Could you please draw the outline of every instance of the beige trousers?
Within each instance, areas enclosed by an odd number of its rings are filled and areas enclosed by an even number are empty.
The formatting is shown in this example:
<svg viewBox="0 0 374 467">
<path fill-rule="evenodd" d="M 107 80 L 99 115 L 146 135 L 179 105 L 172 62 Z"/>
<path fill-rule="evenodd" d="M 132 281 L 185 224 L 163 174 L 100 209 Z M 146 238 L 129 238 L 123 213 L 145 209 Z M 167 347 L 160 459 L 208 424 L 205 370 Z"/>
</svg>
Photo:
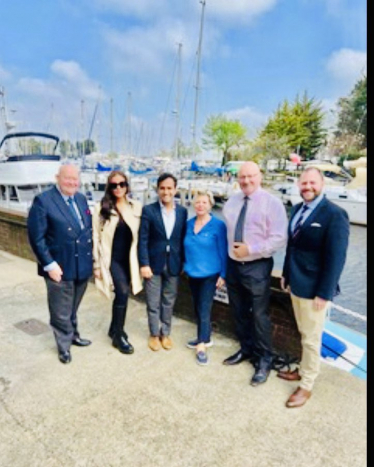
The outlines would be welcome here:
<svg viewBox="0 0 374 467">
<path fill-rule="evenodd" d="M 313 307 L 313 300 L 301 298 L 291 294 L 292 301 L 295 317 L 299 331 L 301 335 L 302 351 L 302 357 L 299 371 L 301 378 L 300 387 L 311 392 L 315 381 L 320 371 L 321 358 L 320 354 L 322 342 L 322 336 L 326 314 L 330 305 L 329 301 L 323 310 L 316 311 Z"/>
</svg>

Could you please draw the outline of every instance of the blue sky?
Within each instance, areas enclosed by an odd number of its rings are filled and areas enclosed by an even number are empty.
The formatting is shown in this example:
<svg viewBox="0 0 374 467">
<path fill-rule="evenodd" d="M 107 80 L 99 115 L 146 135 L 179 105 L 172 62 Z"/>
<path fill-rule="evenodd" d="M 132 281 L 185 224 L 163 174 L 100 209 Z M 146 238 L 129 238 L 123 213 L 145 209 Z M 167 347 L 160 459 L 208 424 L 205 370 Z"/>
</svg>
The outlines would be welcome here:
<svg viewBox="0 0 374 467">
<path fill-rule="evenodd" d="M 154 154 L 160 147 L 169 147 L 176 135 L 175 113 L 177 93 L 176 67 L 178 43 L 182 43 L 181 78 L 181 136 L 186 144 L 192 141 L 191 126 L 194 120 L 196 58 L 202 5 L 196 0 L 1 0 L 0 53 L 0 86 L 5 87 L 8 118 L 16 121 L 18 130 L 48 131 L 74 141 L 82 136 L 87 137 L 93 122 L 92 137 L 104 152 L 111 147 L 121 153 L 130 150 L 139 154 Z M 357 80 L 366 72 L 367 48 L 367 8 L 365 0 L 206 0 L 203 46 L 197 128 L 198 140 L 207 116 L 220 113 L 239 119 L 247 126 L 249 136 L 254 136 L 284 99 L 294 100 L 297 94 L 307 93 L 321 102 L 327 114 L 326 127 L 333 127 L 333 111 L 338 98 L 349 94 Z M 111 108 L 113 112 L 113 127 L 111 132 Z M 93 119 L 96 104 L 98 111 Z M 5 132 L 1 125 L 0 136 Z"/>
</svg>

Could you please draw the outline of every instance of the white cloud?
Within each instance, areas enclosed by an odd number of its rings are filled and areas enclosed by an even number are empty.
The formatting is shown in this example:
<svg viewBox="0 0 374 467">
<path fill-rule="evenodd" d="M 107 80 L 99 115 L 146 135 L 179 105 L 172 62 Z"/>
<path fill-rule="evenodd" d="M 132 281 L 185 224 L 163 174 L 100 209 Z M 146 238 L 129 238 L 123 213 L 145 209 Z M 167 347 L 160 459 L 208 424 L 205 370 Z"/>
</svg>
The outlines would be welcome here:
<svg viewBox="0 0 374 467">
<path fill-rule="evenodd" d="M 17 90 L 31 96 L 40 97 L 44 99 L 52 99 L 61 98 L 62 96 L 61 90 L 58 89 L 58 87 L 51 83 L 41 79 L 24 77 L 20 79 L 17 84 Z"/>
<path fill-rule="evenodd" d="M 73 90 L 75 95 L 79 94 L 82 98 L 93 99 L 97 99 L 99 91 L 99 84 L 95 81 L 89 78 L 87 74 L 76 61 L 71 61 L 55 60 L 51 66 L 51 70 L 59 80 L 62 80 L 62 83 L 68 85 L 68 86 L 72 92 Z"/>
<path fill-rule="evenodd" d="M 365 52 L 349 49 L 342 49 L 335 52 L 329 58 L 326 66 L 328 71 L 335 80 L 340 83 L 341 87 L 350 90 L 358 80 L 366 73 L 367 67 L 367 53 Z"/>
<path fill-rule="evenodd" d="M 95 0 L 95 4 L 99 9 L 107 11 L 112 11 L 125 16 L 134 16 L 143 18 L 146 17 L 151 17 L 157 14 L 161 15 L 164 11 L 169 9 L 170 2 L 167 0 Z"/>
<path fill-rule="evenodd" d="M 240 23 L 247 23 L 256 17 L 269 11 L 275 7 L 279 0 L 232 0 L 231 2 L 226 0 L 208 0 L 206 6 L 206 11 L 207 17 L 211 16 L 223 21 L 224 22 L 231 22 L 234 20 Z M 196 5 L 195 8 L 202 7 L 195 1 Z"/>
<path fill-rule="evenodd" d="M 156 19 L 167 18 L 187 21 L 198 20 L 202 8 L 200 0 L 185 0 L 181 1 L 175 0 L 94 0 L 94 7 L 102 11 L 112 12 L 127 17 L 134 17 L 140 19 Z M 226 0 L 207 0 L 205 9 L 206 13 L 206 17 L 208 21 L 213 18 L 223 23 L 232 23 L 234 20 L 236 25 L 250 22 L 254 18 L 271 10 L 277 4 L 279 0 L 234 0 L 230 2 Z"/>
<path fill-rule="evenodd" d="M 18 129 L 29 129 L 43 131 L 55 131 L 63 138 L 74 140 L 81 137 L 82 131 L 87 138 L 90 118 L 100 93 L 103 99 L 104 93 L 100 90 L 97 82 L 91 79 L 79 63 L 72 61 L 55 60 L 50 67 L 51 74 L 48 78 L 23 77 L 19 78 L 12 87 L 11 91 L 17 97 L 12 99 L 12 106 L 17 109 Z M 82 100 L 84 100 L 84 121 L 82 125 Z"/>
<path fill-rule="evenodd" d="M 252 107 L 247 106 L 247 107 L 232 110 L 224 112 L 224 113 L 229 119 L 238 120 L 245 126 L 248 128 L 248 136 L 254 137 L 259 129 L 267 122 L 269 116 L 259 111 Z"/>
<path fill-rule="evenodd" d="M 0 84 L 1 86 L 1 81 L 6 81 L 10 79 L 11 77 L 11 73 L 4 68 L 0 65 Z"/>
<path fill-rule="evenodd" d="M 104 38 L 109 49 L 109 53 L 113 64 L 116 69 L 128 71 L 135 74 L 151 73 L 152 77 L 160 72 L 164 73 L 172 68 L 172 56 L 176 54 L 178 42 L 183 44 L 183 59 L 186 60 L 191 58 L 195 53 L 197 46 L 197 39 L 191 34 L 191 30 L 188 24 L 178 20 L 170 21 L 166 19 L 152 26 L 135 27 L 123 32 L 117 30 L 106 28 L 103 32 Z"/>
</svg>

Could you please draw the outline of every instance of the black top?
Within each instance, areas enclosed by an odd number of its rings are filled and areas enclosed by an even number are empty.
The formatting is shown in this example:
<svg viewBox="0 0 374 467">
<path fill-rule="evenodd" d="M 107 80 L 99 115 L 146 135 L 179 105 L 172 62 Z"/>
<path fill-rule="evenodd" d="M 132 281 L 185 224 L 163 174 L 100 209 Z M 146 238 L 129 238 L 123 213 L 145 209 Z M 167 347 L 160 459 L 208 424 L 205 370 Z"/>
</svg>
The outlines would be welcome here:
<svg viewBox="0 0 374 467">
<path fill-rule="evenodd" d="M 127 272 L 129 273 L 130 269 L 130 250 L 132 242 L 132 234 L 131 230 L 127 224 L 120 215 L 119 220 L 113 240 L 112 251 L 112 260 L 125 266 Z"/>
</svg>

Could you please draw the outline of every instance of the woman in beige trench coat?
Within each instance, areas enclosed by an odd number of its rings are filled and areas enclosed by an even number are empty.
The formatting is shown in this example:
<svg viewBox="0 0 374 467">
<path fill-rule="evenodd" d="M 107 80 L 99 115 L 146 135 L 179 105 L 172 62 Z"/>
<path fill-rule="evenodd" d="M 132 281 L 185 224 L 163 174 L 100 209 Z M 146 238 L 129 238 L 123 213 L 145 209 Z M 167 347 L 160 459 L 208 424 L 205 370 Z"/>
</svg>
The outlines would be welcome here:
<svg viewBox="0 0 374 467">
<path fill-rule="evenodd" d="M 129 185 L 126 175 L 120 171 L 114 171 L 109 175 L 104 197 L 95 207 L 93 215 L 94 272 L 96 287 L 110 299 L 114 291 L 114 297 L 112 308 L 112 318 L 108 334 L 114 347 L 124 354 L 132 354 L 135 350 L 128 340 L 128 336 L 124 330 L 130 286 L 134 295 L 142 291 L 142 285 L 137 254 L 138 236 L 142 207 L 140 203 L 129 198 Z"/>
</svg>

